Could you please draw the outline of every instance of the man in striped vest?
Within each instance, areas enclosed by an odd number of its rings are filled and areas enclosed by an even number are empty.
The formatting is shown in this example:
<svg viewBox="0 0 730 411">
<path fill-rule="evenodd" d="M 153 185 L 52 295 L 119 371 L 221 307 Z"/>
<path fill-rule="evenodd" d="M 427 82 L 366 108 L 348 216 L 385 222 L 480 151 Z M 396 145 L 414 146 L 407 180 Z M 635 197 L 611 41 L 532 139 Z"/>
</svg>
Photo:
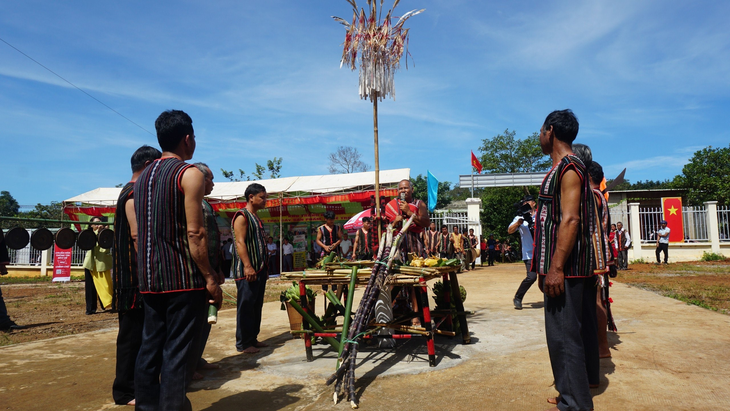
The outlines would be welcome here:
<svg viewBox="0 0 730 411">
<path fill-rule="evenodd" d="M 112 276 L 114 293 L 112 307 L 118 311 L 119 325 L 116 354 L 116 373 L 112 392 L 115 403 L 119 405 L 135 405 L 134 380 L 135 366 L 142 339 L 144 320 L 144 310 L 138 285 L 137 270 L 137 227 L 133 200 L 134 196 L 133 187 L 139 176 L 146 167 L 161 157 L 161 152 L 153 147 L 145 145 L 135 151 L 131 158 L 132 178 L 122 189 L 118 199 L 114 221 L 115 244 L 114 261 Z"/>
<path fill-rule="evenodd" d="M 233 261 L 233 274 L 237 287 L 236 348 L 239 353 L 254 354 L 260 352 L 259 348 L 269 346 L 257 339 L 260 329 L 265 288 L 268 277 L 267 266 L 267 253 L 266 238 L 261 220 L 256 215 L 257 211 L 266 208 L 267 194 L 266 189 L 261 184 L 252 183 L 245 189 L 246 206 L 235 213 L 232 219 L 232 229 L 235 240 L 235 251 Z"/>
<path fill-rule="evenodd" d="M 135 377 L 136 410 L 190 410 L 192 406 L 186 395 L 186 388 L 191 380 L 197 360 L 196 336 L 201 332 L 209 303 L 220 307 L 222 296 L 219 280 L 209 263 L 206 232 L 204 226 L 202 203 L 205 187 L 204 175 L 196 168 L 184 162 L 193 158 L 196 144 L 191 118 L 181 110 L 171 110 L 162 113 L 155 122 L 158 141 L 163 152 L 161 158 L 151 163 L 140 175 L 134 186 L 134 207 L 137 224 L 138 264 L 139 289 L 143 297 L 145 314 L 142 343 L 137 359 Z"/>
<path fill-rule="evenodd" d="M 577 135 L 579 127 L 577 119 L 571 110 L 553 111 L 548 115 L 541 129 L 539 138 L 543 153 L 550 155 L 553 166 L 544 179 L 540 189 L 536 221 L 532 271 L 538 272 L 540 289 L 545 293 L 545 325 L 547 344 L 558 397 L 547 400 L 557 406 L 550 410 L 589 410 L 593 408 L 586 365 L 586 338 L 596 339 L 595 326 L 587 334 L 586 323 L 595 324 L 595 309 L 596 290 L 593 275 L 590 228 L 594 203 L 584 163 L 574 155 L 571 146 Z"/>
</svg>

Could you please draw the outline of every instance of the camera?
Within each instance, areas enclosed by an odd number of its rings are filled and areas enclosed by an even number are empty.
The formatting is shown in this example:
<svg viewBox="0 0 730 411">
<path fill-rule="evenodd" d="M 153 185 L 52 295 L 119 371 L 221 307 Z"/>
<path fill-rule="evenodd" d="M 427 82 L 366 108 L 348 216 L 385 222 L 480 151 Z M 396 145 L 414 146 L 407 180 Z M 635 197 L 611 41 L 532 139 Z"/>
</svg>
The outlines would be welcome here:
<svg viewBox="0 0 730 411">
<path fill-rule="evenodd" d="M 517 210 L 516 215 L 517 217 L 521 218 L 528 223 L 528 228 L 529 226 L 530 231 L 534 233 L 534 221 L 532 215 L 532 208 L 528 201 L 532 201 L 532 196 L 516 203 L 515 206 Z"/>
</svg>

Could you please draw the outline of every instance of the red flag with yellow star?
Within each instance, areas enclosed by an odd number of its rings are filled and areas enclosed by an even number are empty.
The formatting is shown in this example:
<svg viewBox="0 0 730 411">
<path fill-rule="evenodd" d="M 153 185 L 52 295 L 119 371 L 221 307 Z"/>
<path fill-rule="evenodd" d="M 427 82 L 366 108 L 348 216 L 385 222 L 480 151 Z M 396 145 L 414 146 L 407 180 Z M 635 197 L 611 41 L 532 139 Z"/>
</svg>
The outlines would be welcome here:
<svg viewBox="0 0 730 411">
<path fill-rule="evenodd" d="M 669 242 L 684 242 L 684 235 L 682 209 L 682 201 L 681 197 L 661 198 L 664 220 L 667 220 L 667 226 L 670 230 Z"/>
<path fill-rule="evenodd" d="M 477 171 L 480 174 L 482 170 L 482 165 L 472 151 L 471 154 L 471 161 L 472 165 Z"/>
</svg>

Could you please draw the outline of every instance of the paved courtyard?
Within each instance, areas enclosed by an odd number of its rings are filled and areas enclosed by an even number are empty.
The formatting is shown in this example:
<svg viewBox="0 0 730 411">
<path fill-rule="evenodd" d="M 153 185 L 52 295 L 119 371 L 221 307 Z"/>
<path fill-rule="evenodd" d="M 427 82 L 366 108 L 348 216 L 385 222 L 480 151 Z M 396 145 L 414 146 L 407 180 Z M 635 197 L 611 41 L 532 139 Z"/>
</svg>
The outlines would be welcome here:
<svg viewBox="0 0 730 411">
<path fill-rule="evenodd" d="M 473 344 L 461 345 L 458 338 L 437 337 L 437 367 L 429 368 L 424 345 L 411 341 L 388 351 L 363 348 L 358 357 L 361 364 L 357 371 L 360 409 L 421 410 L 425 409 L 538 410 L 550 408 L 544 399 L 555 395 L 543 328 L 542 296 L 536 285 L 526 294 L 523 311 L 514 310 L 511 300 L 525 272 L 523 263 L 478 269 L 460 276 L 460 282 L 467 290 L 466 309 L 475 313 L 468 318 Z M 615 282 L 612 291 L 614 316 L 620 332 L 608 334 L 613 358 L 601 360 L 602 378 L 600 387 L 593 390 L 595 410 L 730 410 L 730 317 Z M 324 344 L 314 347 L 315 362 L 306 363 L 303 342 L 289 337 L 287 313 L 279 310 L 279 303 L 265 304 L 261 339 L 272 346 L 255 355 L 237 354 L 234 345 L 234 310 L 220 311 L 218 324 L 214 325 L 204 357 L 222 368 L 204 372 L 206 378 L 192 384 L 189 396 L 195 410 L 350 410 L 348 402 L 332 403 L 332 388 L 323 383 L 335 368 L 336 354 Z M 111 385 L 114 374 L 116 329 L 111 329 L 0 348 L 0 410 L 124 410 L 132 407 L 115 406 L 111 399 Z"/>
</svg>

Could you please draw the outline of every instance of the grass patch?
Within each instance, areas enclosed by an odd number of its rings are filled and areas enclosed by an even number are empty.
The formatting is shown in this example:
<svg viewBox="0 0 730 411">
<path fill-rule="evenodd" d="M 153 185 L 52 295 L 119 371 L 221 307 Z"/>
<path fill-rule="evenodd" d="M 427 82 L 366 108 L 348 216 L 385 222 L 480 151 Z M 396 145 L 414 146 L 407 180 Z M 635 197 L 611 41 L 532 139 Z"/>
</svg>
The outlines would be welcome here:
<svg viewBox="0 0 730 411">
<path fill-rule="evenodd" d="M 725 314 L 730 314 L 730 263 L 724 260 L 720 262 L 708 263 L 678 263 L 666 265 L 642 264 L 634 264 L 630 270 L 621 272 L 615 281 L 624 283 L 657 292 L 663 295 L 694 305 Z"/>
<path fill-rule="evenodd" d="M 11 277 L 5 276 L 0 278 L 0 285 L 23 284 L 33 284 L 52 283 L 52 276 L 44 276 L 22 277 Z M 84 276 L 72 276 L 70 281 L 84 281 Z"/>
</svg>

